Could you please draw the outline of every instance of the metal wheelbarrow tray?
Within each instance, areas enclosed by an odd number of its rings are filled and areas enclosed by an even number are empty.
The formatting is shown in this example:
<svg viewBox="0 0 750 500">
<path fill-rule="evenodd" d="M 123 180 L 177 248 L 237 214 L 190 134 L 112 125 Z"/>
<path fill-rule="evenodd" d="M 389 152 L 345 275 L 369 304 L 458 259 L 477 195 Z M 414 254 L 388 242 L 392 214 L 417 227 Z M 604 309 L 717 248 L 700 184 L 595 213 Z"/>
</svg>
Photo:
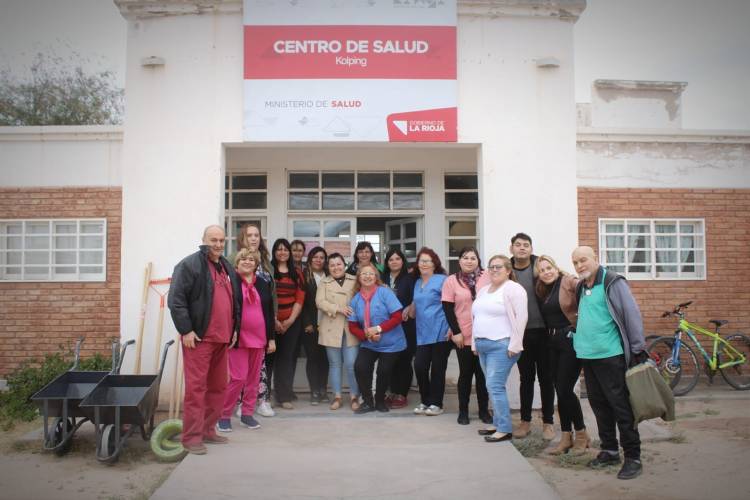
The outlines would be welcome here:
<svg viewBox="0 0 750 500">
<path fill-rule="evenodd" d="M 35 394 L 30 398 L 40 410 L 44 421 L 44 440 L 43 447 L 45 451 L 52 451 L 59 455 L 63 455 L 69 451 L 72 445 L 72 438 L 78 428 L 88 420 L 85 413 L 79 407 L 81 400 L 87 396 L 103 378 L 112 372 L 104 371 L 77 371 L 80 355 L 80 348 L 84 339 L 80 338 L 77 343 L 75 350 L 75 361 L 70 370 L 60 375 Z M 113 354 L 113 373 L 118 358 Z M 50 427 L 49 421 L 50 417 L 55 419 Z M 113 352 L 116 352 L 116 342 L 113 346 Z"/>
<path fill-rule="evenodd" d="M 111 464 L 116 462 L 128 438 L 139 428 L 144 440 L 148 440 L 154 427 L 154 416 L 158 402 L 159 388 L 168 349 L 175 340 L 171 340 L 164 345 L 159 373 L 155 375 L 128 375 L 112 374 L 105 376 L 80 404 L 80 408 L 88 418 L 94 422 L 97 438 L 96 456 L 99 461 Z"/>
</svg>

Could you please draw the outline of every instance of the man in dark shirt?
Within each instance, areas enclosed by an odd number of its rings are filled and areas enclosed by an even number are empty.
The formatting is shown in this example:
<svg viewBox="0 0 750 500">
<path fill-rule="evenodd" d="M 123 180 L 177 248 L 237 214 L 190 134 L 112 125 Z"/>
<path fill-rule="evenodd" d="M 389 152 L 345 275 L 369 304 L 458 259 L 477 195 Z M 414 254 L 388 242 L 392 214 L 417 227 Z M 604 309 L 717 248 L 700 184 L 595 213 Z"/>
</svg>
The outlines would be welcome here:
<svg viewBox="0 0 750 500">
<path fill-rule="evenodd" d="M 190 255 L 177 264 L 173 273 L 168 302 L 174 324 L 181 336 L 184 361 L 185 391 L 182 442 L 187 452 L 204 455 L 207 451 L 204 443 L 222 444 L 228 441 L 227 437 L 216 435 L 215 426 L 223 406 L 224 392 L 227 382 L 227 347 L 235 341 L 240 322 L 242 301 L 241 284 L 233 268 L 223 256 L 225 241 L 224 230 L 219 226 L 211 225 L 204 230 L 203 243 L 198 251 Z"/>
<path fill-rule="evenodd" d="M 520 385 L 521 423 L 512 435 L 517 438 L 524 438 L 530 433 L 531 414 L 534 392 L 535 379 L 538 375 L 541 394 L 543 429 L 543 439 L 552 440 L 555 436 L 553 425 L 554 401 L 554 388 L 550 370 L 548 336 L 535 291 L 534 267 L 537 256 L 533 255 L 532 238 L 524 233 L 517 233 L 511 240 L 510 252 L 514 255 L 511 260 L 516 280 L 525 288 L 528 299 L 528 321 L 524 332 L 523 349 L 518 362 L 520 377 Z"/>
</svg>

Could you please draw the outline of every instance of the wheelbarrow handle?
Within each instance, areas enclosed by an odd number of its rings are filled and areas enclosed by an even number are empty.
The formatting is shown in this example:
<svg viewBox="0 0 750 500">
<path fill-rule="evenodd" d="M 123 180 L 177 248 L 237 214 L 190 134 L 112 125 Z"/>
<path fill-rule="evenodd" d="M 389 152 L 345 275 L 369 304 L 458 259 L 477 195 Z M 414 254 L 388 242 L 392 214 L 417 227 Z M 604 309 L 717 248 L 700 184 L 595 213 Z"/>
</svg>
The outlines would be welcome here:
<svg viewBox="0 0 750 500">
<path fill-rule="evenodd" d="M 176 341 L 173 339 L 166 342 L 163 349 L 162 353 L 160 366 L 159 373 L 159 382 L 161 381 L 162 375 L 165 367 L 167 355 L 169 349 L 172 344 Z"/>
<path fill-rule="evenodd" d="M 80 359 L 80 352 L 81 346 L 85 339 L 85 337 L 81 337 L 77 339 L 76 344 L 74 350 L 74 362 L 72 366 L 69 371 L 74 371 L 78 368 Z"/>
<path fill-rule="evenodd" d="M 124 358 L 124 356 L 128 346 L 135 344 L 136 341 L 133 339 L 129 340 L 123 344 L 122 348 L 119 353 L 117 367 L 115 373 L 115 374 L 119 374 Z"/>
</svg>

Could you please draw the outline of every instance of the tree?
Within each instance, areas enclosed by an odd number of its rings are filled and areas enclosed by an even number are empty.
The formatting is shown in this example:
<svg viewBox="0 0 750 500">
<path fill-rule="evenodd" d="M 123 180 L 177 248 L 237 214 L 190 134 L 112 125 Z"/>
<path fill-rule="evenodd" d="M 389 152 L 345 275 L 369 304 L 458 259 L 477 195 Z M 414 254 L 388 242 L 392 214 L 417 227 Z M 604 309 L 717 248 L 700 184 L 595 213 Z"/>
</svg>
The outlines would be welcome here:
<svg viewBox="0 0 750 500">
<path fill-rule="evenodd" d="M 80 63 L 65 64 L 61 58 L 38 53 L 30 68 L 30 79 L 24 80 L 14 75 L 7 69 L 0 71 L 0 125 L 21 126 L 121 124 L 122 118 L 124 90 L 117 87 L 114 81 L 114 74 L 110 71 L 102 71 L 91 74 L 84 71 Z"/>
</svg>

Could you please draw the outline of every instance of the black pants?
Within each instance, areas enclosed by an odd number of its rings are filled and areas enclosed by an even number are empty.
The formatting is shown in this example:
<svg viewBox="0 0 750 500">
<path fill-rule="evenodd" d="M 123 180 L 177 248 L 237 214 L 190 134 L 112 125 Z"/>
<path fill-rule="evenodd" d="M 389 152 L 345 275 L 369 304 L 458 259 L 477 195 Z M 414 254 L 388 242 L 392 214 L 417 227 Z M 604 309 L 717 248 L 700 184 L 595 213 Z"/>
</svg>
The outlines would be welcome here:
<svg viewBox="0 0 750 500">
<path fill-rule="evenodd" d="M 415 355 L 416 347 L 416 331 L 415 322 L 413 319 L 402 323 L 407 343 L 407 348 L 399 353 L 391 376 L 390 385 L 390 391 L 394 394 L 403 396 L 407 396 L 412 383 L 413 375 L 412 363 Z"/>
<path fill-rule="evenodd" d="M 574 391 L 574 387 L 579 378 L 582 366 L 581 361 L 576 356 L 573 346 L 572 338 L 567 337 L 568 329 L 549 329 L 549 345 L 550 351 L 549 358 L 551 371 L 558 402 L 558 413 L 562 432 L 571 432 L 573 427 L 578 431 L 585 429 L 580 402 Z"/>
<path fill-rule="evenodd" d="M 327 391 L 327 387 L 329 366 L 325 348 L 318 343 L 318 332 L 317 327 L 313 326 L 313 332 L 309 333 L 304 331 L 301 334 L 301 343 L 306 355 L 306 373 L 311 393 L 316 393 L 325 394 Z"/>
<path fill-rule="evenodd" d="M 371 405 L 384 403 L 385 395 L 392 373 L 394 367 L 399 356 L 400 352 L 387 353 L 379 352 L 364 348 L 359 348 L 354 367 L 356 378 L 364 403 Z M 376 389 L 374 401 L 372 391 L 373 371 L 377 360 L 377 367 Z"/>
<path fill-rule="evenodd" d="M 445 387 L 445 377 L 447 366 L 448 358 L 450 354 L 452 342 L 448 341 L 442 341 L 436 343 L 417 346 L 414 364 L 414 369 L 419 387 L 422 404 L 427 406 L 434 405 L 443 408 L 443 399 Z"/>
<path fill-rule="evenodd" d="M 607 451 L 618 452 L 618 442 L 615 427 L 620 431 L 620 442 L 626 458 L 640 459 L 640 440 L 629 399 L 629 395 L 625 380 L 626 365 L 624 355 L 619 355 L 607 358 L 591 360 L 587 359 L 582 360 L 589 402 L 596 418 L 601 443 L 600 448 Z"/>
<path fill-rule="evenodd" d="M 293 401 L 293 384 L 300 339 L 302 332 L 301 318 L 297 318 L 284 334 L 276 336 L 277 349 L 275 353 L 273 365 L 274 385 L 274 392 L 276 401 L 280 403 L 289 402 Z"/>
<path fill-rule="evenodd" d="M 457 383 L 457 388 L 460 413 L 468 413 L 469 404 L 472 384 L 472 379 L 476 378 L 476 392 L 479 411 L 485 413 L 488 409 L 488 394 L 486 386 L 486 381 L 480 364 L 479 357 L 473 354 L 470 346 L 466 346 L 461 349 L 456 349 L 459 366 L 459 377 Z"/>
<path fill-rule="evenodd" d="M 534 395 L 534 388 L 535 378 L 538 377 L 541 395 L 543 423 L 553 423 L 554 403 L 554 389 L 549 362 L 548 334 L 546 329 L 527 329 L 524 334 L 523 345 L 523 350 L 518 362 L 520 377 L 520 406 L 521 420 L 531 422 L 531 413 Z"/>
</svg>

